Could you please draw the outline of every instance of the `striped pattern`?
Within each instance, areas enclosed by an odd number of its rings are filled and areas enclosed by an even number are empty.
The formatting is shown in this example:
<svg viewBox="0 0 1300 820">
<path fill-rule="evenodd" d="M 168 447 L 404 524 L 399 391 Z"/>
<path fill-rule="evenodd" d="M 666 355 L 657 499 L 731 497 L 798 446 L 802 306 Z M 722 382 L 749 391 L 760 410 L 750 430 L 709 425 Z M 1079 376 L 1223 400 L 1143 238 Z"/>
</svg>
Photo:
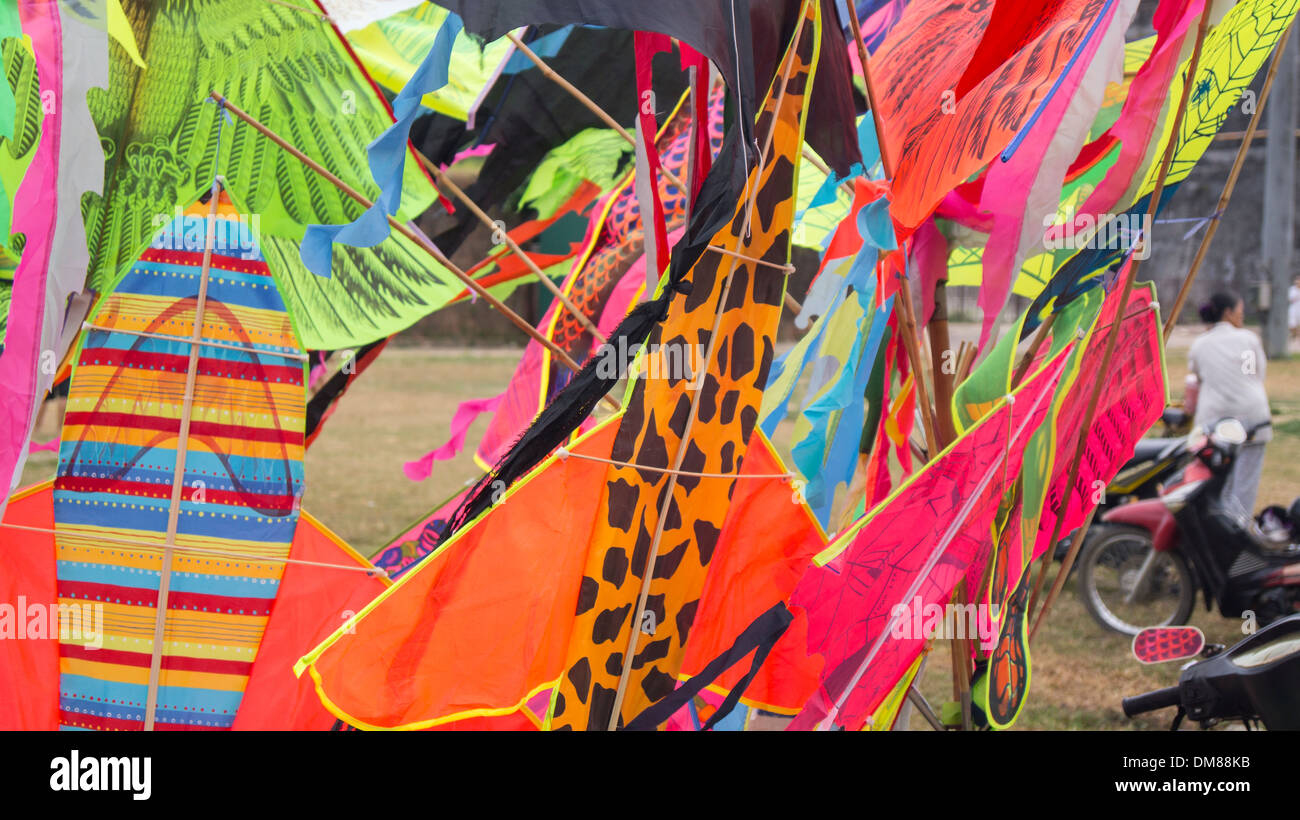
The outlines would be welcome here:
<svg viewBox="0 0 1300 820">
<path fill-rule="evenodd" d="M 59 603 L 103 605 L 103 627 L 98 649 L 64 635 L 61 645 L 60 718 L 63 729 L 142 729 L 162 564 L 161 544 L 165 541 L 190 351 L 189 343 L 109 331 L 86 332 L 71 383 L 54 492 Z M 276 595 L 284 565 L 247 559 L 288 557 L 303 489 L 304 369 L 300 360 L 205 345 L 200 349 L 176 544 L 210 552 L 174 554 L 166 616 L 156 721 L 157 729 L 227 729 L 233 723 Z M 91 322 L 97 326 L 188 339 L 192 333 L 202 268 L 202 222 L 209 206 L 196 204 L 169 224 L 105 299 Z M 269 352 L 301 352 L 275 281 L 234 208 L 223 195 L 219 208 L 221 230 L 212 257 L 202 337 L 206 340 Z"/>
</svg>

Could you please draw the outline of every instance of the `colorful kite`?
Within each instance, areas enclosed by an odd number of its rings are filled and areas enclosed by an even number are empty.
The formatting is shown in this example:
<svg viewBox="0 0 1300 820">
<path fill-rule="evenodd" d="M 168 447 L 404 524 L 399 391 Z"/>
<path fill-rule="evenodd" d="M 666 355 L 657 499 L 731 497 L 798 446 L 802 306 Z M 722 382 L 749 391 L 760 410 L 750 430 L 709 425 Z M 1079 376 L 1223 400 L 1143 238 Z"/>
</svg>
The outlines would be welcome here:
<svg viewBox="0 0 1300 820">
<path fill-rule="evenodd" d="M 24 527 L 25 551 L 45 558 L 18 567 L 54 569 L 52 602 L 96 615 L 95 630 L 55 631 L 48 636 L 57 643 L 57 711 L 59 726 L 88 729 L 228 729 L 237 725 L 323 728 L 323 713 L 302 700 L 296 683 L 274 664 L 296 641 L 329 631 L 344 617 L 341 612 L 383 589 L 366 563 L 313 522 L 301 522 L 305 357 L 279 289 L 255 241 L 241 230 L 247 222 L 224 195 L 210 206 L 198 202 L 168 224 L 93 312 L 76 355 L 56 478 L 4 523 Z M 243 707 L 258 661 L 269 660 L 264 695 L 279 706 Z M 206 235 L 197 250 L 184 244 L 196 224 Z M 287 605 L 279 596 L 288 577 L 299 579 Z M 280 612 L 284 639 L 267 637 Z"/>
<path fill-rule="evenodd" d="M 834 725 L 856 730 L 875 711 L 914 661 L 929 637 L 916 628 L 929 604 L 946 604 L 954 586 L 978 560 L 987 560 L 991 528 L 1000 498 L 1018 473 L 1028 437 L 1049 415 L 1052 395 L 1065 367 L 1064 353 L 1035 374 L 964 435 L 822 552 L 795 592 L 790 603 L 807 609 L 810 626 L 807 652 L 821 656 L 825 663 L 819 686 L 790 729 L 810 729 Z"/>
<path fill-rule="evenodd" d="M 818 540 L 807 519 L 786 538 L 723 537 L 738 482 L 785 482 L 784 474 L 754 473 L 747 457 L 779 316 L 793 207 L 795 163 L 820 46 L 820 4 L 807 2 L 785 62 L 758 121 L 765 159 L 745 187 L 756 199 L 741 199 L 688 272 L 689 295 L 668 302 L 668 318 L 650 336 L 652 355 L 706 345 L 705 367 L 693 370 L 700 384 L 681 376 L 635 380 L 624 403 L 627 409 L 507 487 L 494 504 L 447 540 L 357 620 L 355 636 L 341 631 L 302 660 L 328 706 L 353 725 L 417 727 L 531 711 L 546 728 L 605 728 L 612 723 L 654 726 L 667 720 L 694 691 L 710 685 L 751 651 L 766 651 L 791 621 L 780 601 Z M 718 567 L 787 566 L 785 582 L 767 581 L 768 597 L 745 601 L 759 612 L 735 616 L 740 633 L 701 622 L 709 641 L 692 657 L 693 626 L 713 579 L 722 544 L 734 558 Z M 705 674 L 677 687 L 688 657 L 703 658 Z M 469 642 L 476 648 L 466 655 L 466 637 L 488 627 L 500 640 Z M 731 689 L 732 703 L 756 677 L 744 672 Z M 481 571 L 501 579 L 487 586 L 470 582 Z M 650 633 L 640 649 L 627 649 L 642 631 Z M 775 491 L 798 507 L 788 485 Z M 471 674 L 450 674 L 451 665 L 476 670 Z M 782 695 L 785 709 L 798 708 Z"/>
<path fill-rule="evenodd" d="M 90 107 L 106 155 L 104 194 L 87 202 L 85 224 L 91 255 L 89 284 L 97 291 L 108 291 L 148 244 L 156 231 L 208 188 L 215 161 L 231 198 L 247 216 L 269 266 L 285 282 L 284 295 L 301 342 L 310 350 L 342 350 L 389 336 L 443 305 L 460 292 L 461 284 L 423 250 L 399 235 L 371 249 L 336 248 L 329 280 L 309 273 L 300 261 L 298 247 L 307 224 L 345 224 L 360 215 L 362 208 L 257 132 L 247 127 L 227 127 L 220 136 L 216 123 L 226 115 L 207 96 L 215 89 L 370 199 L 378 193 L 366 163 L 366 145 L 393 123 L 392 113 L 337 29 L 310 8 L 253 0 L 159 4 L 146 0 L 126 0 L 123 5 L 148 69 L 138 67 L 116 49 L 111 56 L 108 92 L 91 96 Z M 408 152 L 399 220 L 413 219 L 435 201 L 436 191 Z"/>
</svg>

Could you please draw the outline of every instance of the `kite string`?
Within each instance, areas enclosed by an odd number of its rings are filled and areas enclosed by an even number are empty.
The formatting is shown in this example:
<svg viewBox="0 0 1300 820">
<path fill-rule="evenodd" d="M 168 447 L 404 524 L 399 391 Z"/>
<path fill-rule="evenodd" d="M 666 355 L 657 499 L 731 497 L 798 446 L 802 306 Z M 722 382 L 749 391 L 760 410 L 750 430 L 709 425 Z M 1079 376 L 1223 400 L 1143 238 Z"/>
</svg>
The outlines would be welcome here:
<svg viewBox="0 0 1300 820">
<path fill-rule="evenodd" d="M 740 253 L 721 246 L 710 245 L 705 249 L 724 255 L 731 256 L 744 261 L 760 266 L 771 268 L 782 272 L 787 276 L 793 274 L 797 269 L 794 265 L 788 264 L 780 264 L 764 260 L 760 258 Z"/>
<path fill-rule="evenodd" d="M 664 468 L 610 459 L 573 452 L 560 447 L 555 453 L 556 458 L 562 461 L 571 457 L 594 462 L 676 476 L 703 478 L 748 479 L 769 479 L 790 480 L 796 477 L 794 473 L 790 472 L 778 474 L 743 474 L 696 472 L 677 469 Z"/>
<path fill-rule="evenodd" d="M 322 562 L 284 557 L 260 556 L 236 551 L 218 550 L 206 548 L 176 545 L 171 548 L 176 551 L 231 558 L 256 563 L 294 564 L 350 571 L 364 572 L 368 575 L 378 574 L 388 577 L 388 570 L 375 566 L 370 567 Z M 143 541 L 96 535 L 95 540 L 157 552 L 161 552 L 165 546 Z M 5 528 L 36 533 L 61 535 L 66 539 L 70 537 L 70 533 L 50 528 L 28 526 L 5 522 L 0 524 L 0 528 Z"/>
</svg>

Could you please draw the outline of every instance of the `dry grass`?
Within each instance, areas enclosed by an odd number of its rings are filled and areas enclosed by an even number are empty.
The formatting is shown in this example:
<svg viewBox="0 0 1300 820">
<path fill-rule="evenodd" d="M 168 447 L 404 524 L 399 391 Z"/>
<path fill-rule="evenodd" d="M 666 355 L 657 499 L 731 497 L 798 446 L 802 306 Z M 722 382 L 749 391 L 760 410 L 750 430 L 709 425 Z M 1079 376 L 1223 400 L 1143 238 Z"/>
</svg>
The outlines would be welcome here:
<svg viewBox="0 0 1300 820">
<path fill-rule="evenodd" d="M 390 349 L 360 378 L 308 455 L 306 507 L 364 554 L 371 554 L 478 473 L 469 455 L 487 425 L 484 417 L 471 428 L 466 451 L 453 461 L 439 463 L 431 479 L 417 484 L 406 479 L 401 465 L 447 440 L 450 417 L 461 400 L 496 395 L 508 383 L 519 355 L 519 350 Z M 1084 611 L 1069 584 L 1054 608 L 1052 616 L 1033 646 L 1033 674 L 1030 698 L 1018 726 L 1031 729 L 1096 728 L 1166 728 L 1169 717 L 1163 714 L 1144 721 L 1128 721 L 1119 710 L 1120 697 L 1176 682 L 1179 664 L 1143 668 L 1131 658 L 1128 639 L 1102 630 Z M 1276 410 L 1276 437 L 1268 449 L 1260 503 L 1288 503 L 1300 493 L 1300 359 L 1269 363 L 1268 389 Z M 921 690 L 935 706 L 952 697 L 947 644 L 937 643 Z M 1212 641 L 1231 643 L 1240 625 L 1199 608 L 1193 619 Z M 45 479 L 54 472 L 54 455 L 36 454 L 24 473 L 25 484 Z M 1185 372 L 1185 339 L 1179 337 L 1168 359 L 1176 398 Z M 793 423 L 786 421 L 775 438 L 785 451 Z M 39 441 L 57 434 L 56 421 L 45 419 Z M 918 716 L 912 726 L 925 726 Z"/>
<path fill-rule="evenodd" d="M 363 554 L 372 555 L 404 529 L 481 474 L 472 459 L 472 452 L 487 426 L 490 416 L 481 416 L 469 430 L 465 448 L 454 460 L 437 463 L 429 480 L 414 483 L 403 474 L 403 463 L 420 457 L 449 439 L 449 422 L 461 400 L 496 396 L 510 380 L 520 352 L 514 349 L 466 350 L 462 349 L 387 349 L 358 380 L 307 453 L 307 491 L 303 505 Z"/>
</svg>

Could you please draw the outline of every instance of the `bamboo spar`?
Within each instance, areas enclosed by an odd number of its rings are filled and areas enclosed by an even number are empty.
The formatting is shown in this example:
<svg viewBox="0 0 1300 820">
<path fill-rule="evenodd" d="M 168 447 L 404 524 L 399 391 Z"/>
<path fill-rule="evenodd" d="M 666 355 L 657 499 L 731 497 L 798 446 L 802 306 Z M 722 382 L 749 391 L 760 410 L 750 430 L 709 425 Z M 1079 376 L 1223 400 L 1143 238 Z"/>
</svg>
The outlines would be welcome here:
<svg viewBox="0 0 1300 820">
<path fill-rule="evenodd" d="M 511 252 L 523 261 L 541 283 L 563 307 L 583 325 L 599 344 L 604 344 L 606 339 L 596 326 L 559 288 L 540 268 L 532 258 L 505 231 L 500 231 L 500 236 Z M 496 233 L 498 229 L 496 223 L 457 185 L 439 168 L 421 152 L 415 151 L 415 155 L 419 161 L 433 176 L 438 185 L 447 189 L 483 224 Z"/>
<path fill-rule="evenodd" d="M 870 110 L 877 136 L 881 157 L 882 168 L 887 176 L 892 179 L 895 170 L 883 128 L 883 121 L 876 103 L 877 99 L 868 64 L 869 56 L 861 35 L 860 24 L 854 4 L 846 2 L 851 32 L 859 57 Z"/>
<path fill-rule="evenodd" d="M 567 367 L 575 373 L 582 369 L 566 352 L 493 295 L 476 280 L 464 272 L 438 249 L 406 225 L 388 214 L 387 219 L 391 227 L 432 256 L 467 287 L 508 319 L 531 338 L 543 345 Z M 234 116 L 252 127 L 363 207 L 370 208 L 373 203 L 334 174 L 313 160 L 255 118 L 240 109 L 215 90 L 209 94 Z M 614 410 L 622 409 L 620 403 L 608 395 L 603 400 Z"/>
<path fill-rule="evenodd" d="M 143 726 L 144 731 L 154 731 L 166 627 L 166 620 L 174 551 L 178 529 L 180 508 L 188 451 L 188 445 L 205 313 L 221 186 L 218 178 L 213 181 L 199 285 L 195 306 L 182 408 L 180 417 L 167 526 L 162 552 L 159 587 L 157 596 Z"/>
<path fill-rule="evenodd" d="M 1076 483 L 1087 442 L 1086 432 L 1091 429 L 1106 381 L 1104 374 L 1108 373 L 1117 345 L 1124 311 L 1141 265 L 1142 258 L 1134 256 L 1129 272 L 1122 283 L 1117 320 L 1112 323 L 1099 369 L 1099 376 L 1094 382 L 1065 486 L 1066 491 L 1057 510 L 1057 517 L 1043 560 L 1044 564 L 1026 612 L 1027 618 L 1033 615 L 1032 607 L 1046 575 L 1046 565 L 1051 562 L 1055 544 L 1061 533 L 1068 496 Z M 1154 223 L 1185 115 L 1214 4 L 1206 3 L 1199 24 L 1193 51 L 1189 61 L 1181 96 L 1163 156 L 1160 172 L 1150 197 L 1147 222 Z M 1050 591 L 1034 621 L 1028 638 L 1031 642 L 1044 621 L 1056 597 L 1062 589 L 1096 511 L 1095 505 L 1073 539 Z M 1143 236 L 1143 242 L 1152 242 L 1152 236 Z"/>
</svg>

